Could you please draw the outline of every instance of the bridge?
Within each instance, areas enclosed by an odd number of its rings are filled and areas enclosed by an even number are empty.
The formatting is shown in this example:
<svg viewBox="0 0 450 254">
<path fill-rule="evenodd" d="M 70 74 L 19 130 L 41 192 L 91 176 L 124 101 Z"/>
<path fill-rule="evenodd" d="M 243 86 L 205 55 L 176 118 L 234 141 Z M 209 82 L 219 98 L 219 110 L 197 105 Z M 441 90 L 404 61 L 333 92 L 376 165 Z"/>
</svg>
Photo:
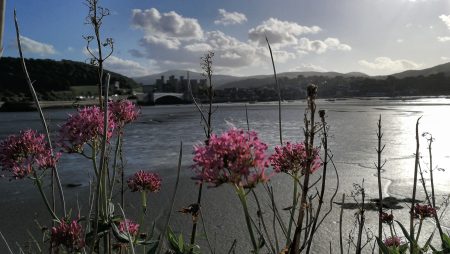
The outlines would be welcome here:
<svg viewBox="0 0 450 254">
<path fill-rule="evenodd" d="M 180 104 L 187 103 L 190 101 L 188 96 L 185 94 L 181 93 L 161 92 L 147 92 L 144 101 L 149 104 Z"/>
<path fill-rule="evenodd" d="M 156 92 L 154 93 L 153 94 L 153 98 L 154 102 L 155 102 L 160 99 L 164 97 L 174 97 L 179 99 L 182 100 L 184 99 L 184 97 L 183 93 L 166 93 L 160 92 Z"/>
</svg>

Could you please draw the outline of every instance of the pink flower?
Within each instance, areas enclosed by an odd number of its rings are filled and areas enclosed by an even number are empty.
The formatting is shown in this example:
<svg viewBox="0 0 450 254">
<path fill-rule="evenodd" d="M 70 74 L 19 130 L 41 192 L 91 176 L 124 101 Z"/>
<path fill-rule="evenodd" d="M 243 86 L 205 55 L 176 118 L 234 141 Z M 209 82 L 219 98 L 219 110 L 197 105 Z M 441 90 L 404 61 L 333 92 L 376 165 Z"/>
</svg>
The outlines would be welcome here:
<svg viewBox="0 0 450 254">
<path fill-rule="evenodd" d="M 380 218 L 382 222 L 382 223 L 391 224 L 392 224 L 394 218 L 393 214 L 389 214 L 384 212 L 382 212 L 379 217 L 380 217 Z"/>
<path fill-rule="evenodd" d="M 139 114 L 139 110 L 136 106 L 135 104 L 128 100 L 122 100 L 118 101 L 113 101 L 109 102 L 108 106 L 112 113 L 115 121 L 120 127 L 122 127 L 126 124 L 130 123 L 136 120 Z"/>
<path fill-rule="evenodd" d="M 78 222 L 78 220 L 72 220 L 69 224 L 67 220 L 62 219 L 58 225 L 51 228 L 51 244 L 53 248 L 57 248 L 61 245 L 65 246 L 70 252 L 75 251 L 79 251 L 85 246 L 85 242 L 83 238 L 83 233 L 82 226 Z"/>
<path fill-rule="evenodd" d="M 212 134 L 206 145 L 195 146 L 194 149 L 193 168 L 196 175 L 194 179 L 204 182 L 212 183 L 212 186 L 216 187 L 224 183 L 230 183 L 244 187 L 253 187 L 259 182 L 265 182 L 269 180 L 265 174 L 265 170 L 268 166 L 265 153 L 267 149 L 267 145 L 260 141 L 257 136 L 257 133 L 252 131 L 246 132 L 240 129 L 233 128 L 219 136 Z"/>
<path fill-rule="evenodd" d="M 22 132 L 18 135 L 11 135 L 0 143 L 0 165 L 3 169 L 11 172 L 14 178 L 21 179 L 27 176 L 37 169 L 42 170 L 55 167 L 60 154 L 52 156 L 49 144 L 45 141 L 45 135 L 39 134 L 33 130 L 29 130 Z"/>
<path fill-rule="evenodd" d="M 276 146 L 274 154 L 270 156 L 269 160 L 274 169 L 276 173 L 282 172 L 292 174 L 299 172 L 303 175 L 305 172 L 307 165 L 307 155 L 306 148 L 304 143 L 298 143 L 292 144 L 288 141 L 285 146 Z M 314 148 L 313 151 L 310 173 L 313 173 L 319 169 L 322 165 L 320 157 L 318 148 Z"/>
<path fill-rule="evenodd" d="M 416 204 L 414 208 L 414 215 L 419 218 L 422 219 L 429 217 L 434 217 L 436 214 L 436 209 L 429 205 L 424 205 Z"/>
<path fill-rule="evenodd" d="M 118 228 L 121 233 L 126 234 L 129 232 L 129 233 L 131 236 L 135 236 L 138 234 L 140 225 L 128 219 L 121 221 Z"/>
<path fill-rule="evenodd" d="M 141 191 L 139 192 L 144 191 L 157 192 L 160 190 L 161 186 L 161 180 L 160 176 L 156 173 L 141 170 L 137 172 L 133 175 L 133 176 L 129 178 L 127 182 L 128 186 L 132 192 Z"/>
<path fill-rule="evenodd" d="M 81 153 L 83 150 L 83 146 L 87 143 L 91 145 L 98 145 L 102 138 L 104 121 L 104 114 L 100 107 L 95 106 L 79 109 L 77 113 L 73 115 L 70 115 L 65 124 L 60 127 L 60 137 L 59 144 L 68 152 L 76 152 Z M 108 112 L 109 117 L 108 118 L 107 139 L 109 140 L 113 134 L 115 123 L 111 112 Z"/>
<path fill-rule="evenodd" d="M 399 247 L 402 243 L 402 241 L 400 237 L 394 236 L 395 237 L 391 237 L 384 240 L 384 244 L 388 247 Z"/>
</svg>

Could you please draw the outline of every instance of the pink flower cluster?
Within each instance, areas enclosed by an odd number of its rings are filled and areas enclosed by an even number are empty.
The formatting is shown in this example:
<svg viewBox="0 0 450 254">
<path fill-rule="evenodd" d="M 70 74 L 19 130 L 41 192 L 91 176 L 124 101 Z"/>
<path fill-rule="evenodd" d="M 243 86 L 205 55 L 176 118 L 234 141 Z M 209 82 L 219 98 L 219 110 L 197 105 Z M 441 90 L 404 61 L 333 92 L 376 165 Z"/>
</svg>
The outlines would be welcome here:
<svg viewBox="0 0 450 254">
<path fill-rule="evenodd" d="M 422 219 L 429 217 L 434 217 L 436 214 L 436 209 L 429 205 L 424 205 L 416 204 L 414 208 L 414 215 L 419 218 Z"/>
<path fill-rule="evenodd" d="M 113 101 L 109 102 L 108 106 L 111 111 L 114 118 L 114 120 L 119 127 L 123 127 L 124 125 L 132 122 L 136 120 L 139 114 L 139 110 L 136 106 L 135 104 L 128 100 L 121 100 L 119 101 Z"/>
<path fill-rule="evenodd" d="M 33 130 L 29 130 L 22 132 L 18 135 L 11 135 L 0 143 L 0 165 L 3 169 L 11 172 L 14 178 L 21 179 L 27 176 L 37 169 L 42 170 L 55 167 L 59 156 L 59 154 L 55 157 L 52 156 L 49 144 L 45 141 L 45 135 L 39 134 Z"/>
<path fill-rule="evenodd" d="M 77 113 L 73 115 L 70 115 L 66 123 L 61 126 L 60 131 L 60 138 L 59 142 L 63 149 L 69 152 L 83 152 L 83 146 L 87 143 L 100 142 L 103 133 L 104 117 L 104 112 L 96 106 L 79 109 Z M 108 120 L 107 137 L 108 141 L 112 137 L 115 126 L 115 123 L 111 113 L 109 112 Z"/>
<path fill-rule="evenodd" d="M 402 243 L 402 242 L 401 238 L 397 236 L 392 236 L 394 237 L 390 237 L 384 240 L 384 244 L 388 247 L 399 247 Z"/>
<path fill-rule="evenodd" d="M 132 221 L 132 220 L 127 219 L 122 221 L 121 221 L 118 228 L 121 233 L 126 234 L 129 232 L 130 235 L 135 237 L 138 234 L 140 225 Z"/>
<path fill-rule="evenodd" d="M 51 244 L 53 248 L 57 248 L 61 245 L 65 246 L 70 252 L 75 251 L 80 251 L 85 246 L 85 242 L 83 236 L 84 236 L 82 227 L 77 220 L 72 220 L 69 224 L 66 220 L 62 219 L 58 225 L 51 228 Z"/>
<path fill-rule="evenodd" d="M 380 218 L 382 222 L 383 223 L 390 224 L 394 223 L 393 222 L 394 217 L 393 214 L 390 214 L 383 212 L 382 212 L 379 217 L 380 217 Z"/>
<path fill-rule="evenodd" d="M 291 174 L 299 172 L 303 175 L 305 172 L 307 165 L 307 153 L 306 148 L 304 143 L 296 143 L 292 144 L 288 142 L 283 146 L 276 146 L 274 154 L 270 156 L 269 160 L 274 169 L 276 173 L 282 172 Z M 313 173 L 319 169 L 322 165 L 320 157 L 318 148 L 314 148 L 313 151 L 310 173 Z"/>
<path fill-rule="evenodd" d="M 267 145 L 260 141 L 257 136 L 257 133 L 252 131 L 246 132 L 240 129 L 233 128 L 223 133 L 220 137 L 214 134 L 210 138 L 206 145 L 195 146 L 194 149 L 193 168 L 196 175 L 194 179 L 212 184 L 212 186 L 216 187 L 224 183 L 230 183 L 244 187 L 253 187 L 260 182 L 265 182 L 269 179 L 265 174 L 265 169 L 269 166 L 264 153 L 267 149 Z"/>
<path fill-rule="evenodd" d="M 160 190 L 161 186 L 161 180 L 160 176 L 156 173 L 140 170 L 127 180 L 127 182 L 128 186 L 132 192 L 141 191 L 139 192 L 144 191 L 157 192 Z"/>
</svg>

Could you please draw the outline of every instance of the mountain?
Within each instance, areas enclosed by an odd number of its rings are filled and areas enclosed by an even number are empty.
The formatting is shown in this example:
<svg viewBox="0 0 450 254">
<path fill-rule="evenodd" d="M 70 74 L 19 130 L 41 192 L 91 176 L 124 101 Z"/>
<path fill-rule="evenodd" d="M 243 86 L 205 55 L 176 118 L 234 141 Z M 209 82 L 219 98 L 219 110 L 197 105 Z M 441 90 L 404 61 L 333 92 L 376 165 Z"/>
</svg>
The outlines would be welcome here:
<svg viewBox="0 0 450 254">
<path fill-rule="evenodd" d="M 170 70 L 165 72 L 145 76 L 133 78 L 136 82 L 145 85 L 152 85 L 156 83 L 156 80 L 161 78 L 163 75 L 166 81 L 172 74 L 177 80 L 181 75 L 187 80 L 187 70 Z M 213 74 L 213 83 L 218 86 L 234 81 L 243 79 L 246 77 L 240 77 L 228 75 Z M 190 79 L 195 79 L 197 80 L 206 78 L 200 73 L 190 71 L 189 73 Z"/>
<path fill-rule="evenodd" d="M 420 70 L 409 70 L 394 74 L 388 76 L 392 76 L 398 78 L 415 77 L 422 76 L 426 77 L 435 74 L 442 73 L 446 76 L 450 76 L 450 62 L 444 64 L 438 65 L 433 67 Z"/>
</svg>

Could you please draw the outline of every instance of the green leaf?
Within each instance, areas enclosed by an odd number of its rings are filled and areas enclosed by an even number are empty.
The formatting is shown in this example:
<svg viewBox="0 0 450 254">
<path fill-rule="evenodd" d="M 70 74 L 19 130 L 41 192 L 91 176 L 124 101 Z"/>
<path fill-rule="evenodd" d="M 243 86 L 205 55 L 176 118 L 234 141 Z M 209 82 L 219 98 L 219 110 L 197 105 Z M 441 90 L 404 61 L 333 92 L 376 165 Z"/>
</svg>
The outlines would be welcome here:
<svg viewBox="0 0 450 254">
<path fill-rule="evenodd" d="M 129 242 L 128 236 L 125 232 L 125 234 L 121 232 L 120 231 L 114 223 L 112 223 L 111 225 L 112 227 L 112 229 L 114 236 L 120 241 L 118 242 L 127 243 Z"/>
<path fill-rule="evenodd" d="M 154 241 L 148 244 L 149 250 L 148 249 L 147 254 L 156 254 L 159 241 L 157 240 L 152 240 Z"/>
<path fill-rule="evenodd" d="M 404 235 L 408 240 L 411 243 L 413 243 L 413 245 L 417 246 L 417 245 L 414 239 L 411 238 L 408 232 L 404 226 L 398 221 L 396 221 L 399 226 L 400 226 L 402 231 Z"/>
<path fill-rule="evenodd" d="M 450 250 L 450 237 L 446 234 L 442 234 L 442 246 L 444 250 L 445 251 L 449 252 Z"/>
<path fill-rule="evenodd" d="M 434 231 L 430 236 L 425 244 L 422 249 L 425 253 L 427 251 L 432 240 L 434 236 Z"/>
<path fill-rule="evenodd" d="M 378 245 L 381 250 L 383 254 L 390 254 L 390 252 L 387 246 L 377 237 L 376 238 Z"/>
<path fill-rule="evenodd" d="M 399 246 L 399 253 L 402 254 L 406 253 L 408 249 L 408 243 L 406 243 Z"/>
<path fill-rule="evenodd" d="M 178 246 L 180 250 L 180 251 L 184 253 L 184 243 L 183 236 L 181 233 L 178 238 Z"/>
</svg>

